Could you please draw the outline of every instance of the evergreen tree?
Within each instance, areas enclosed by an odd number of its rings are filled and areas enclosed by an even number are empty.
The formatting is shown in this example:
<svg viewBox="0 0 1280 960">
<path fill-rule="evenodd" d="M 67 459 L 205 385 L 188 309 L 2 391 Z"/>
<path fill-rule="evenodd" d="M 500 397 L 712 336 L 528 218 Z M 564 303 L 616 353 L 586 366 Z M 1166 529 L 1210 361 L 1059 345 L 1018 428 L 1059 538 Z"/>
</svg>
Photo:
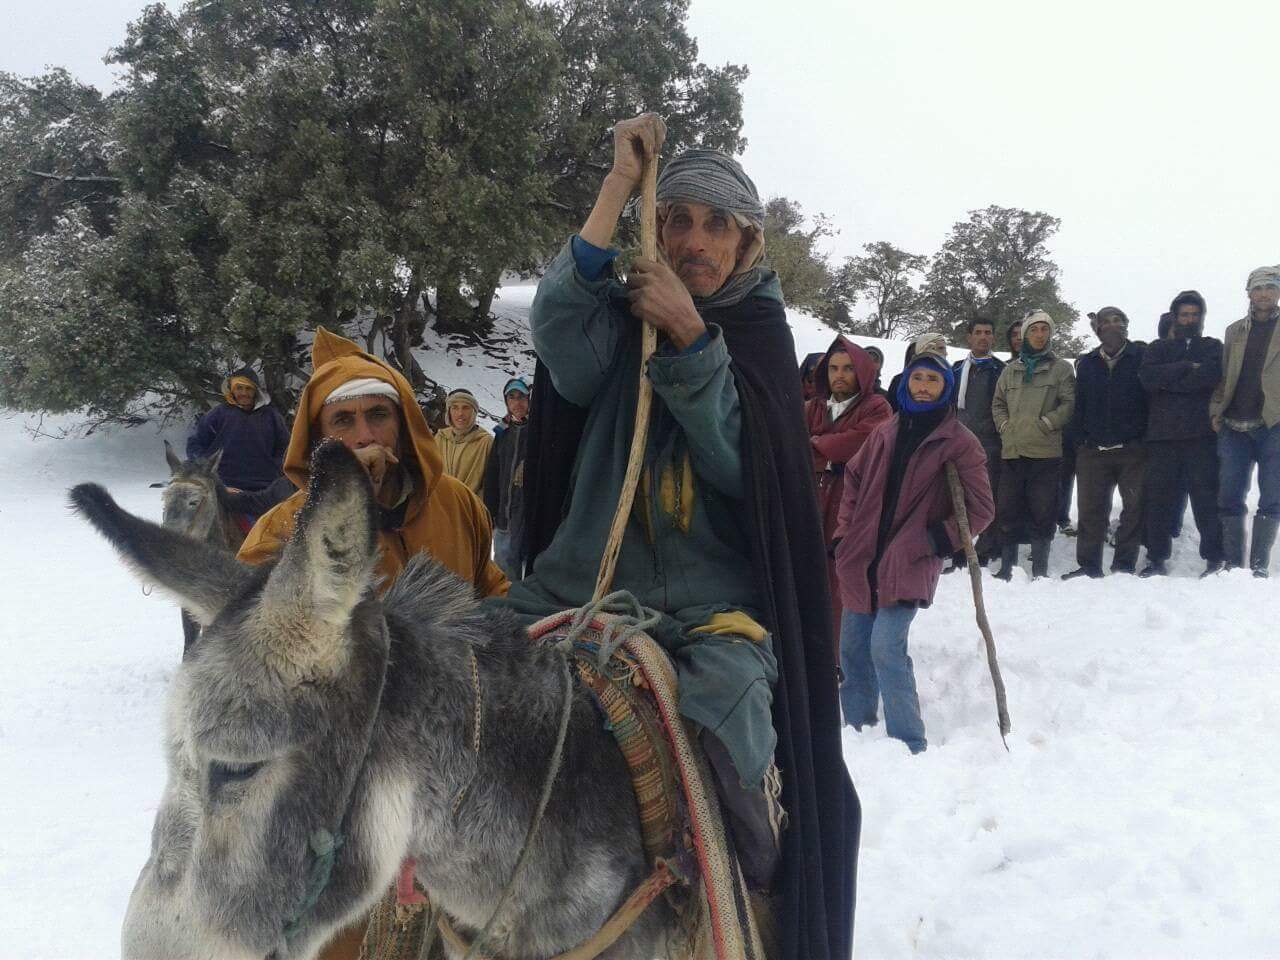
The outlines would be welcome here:
<svg viewBox="0 0 1280 960">
<path fill-rule="evenodd" d="M 953 344 L 963 344 L 967 320 L 980 314 L 995 321 L 997 343 L 1003 343 L 1009 325 L 1035 309 L 1043 309 L 1054 318 L 1058 332 L 1054 344 L 1069 355 L 1077 343 L 1071 332 L 1079 313 L 1062 298 L 1058 282 L 1058 268 L 1049 255 L 1048 244 L 1060 227 L 1060 221 L 1046 213 L 994 206 L 970 212 L 968 220 L 955 223 L 940 251 L 932 259 L 924 291 L 934 328 L 947 335 Z"/>
<path fill-rule="evenodd" d="M 106 98 L 57 70 L 28 82 L 0 75 L 0 402 L 20 408 L 123 414 L 144 395 L 166 407 L 216 402 L 221 375 L 235 363 L 260 365 L 269 390 L 288 407 L 306 372 L 305 332 L 322 324 L 362 338 L 369 349 L 397 362 L 420 391 L 432 388 L 410 355 L 432 314 L 441 328 L 483 326 L 501 273 L 534 270 L 583 222 L 608 161 L 610 123 L 652 109 L 668 117 L 668 153 L 694 143 L 740 150 L 742 66 L 706 67 L 685 27 L 688 0 L 314 0 L 191 0 L 177 13 L 158 5 L 146 8 L 111 58 L 126 69 L 121 88 Z"/>
<path fill-rule="evenodd" d="M 837 275 L 837 285 L 869 303 L 871 310 L 865 319 L 848 323 L 847 328 L 852 333 L 880 338 L 901 339 L 920 333 L 930 326 L 923 297 L 916 283 L 923 274 L 928 262 L 925 256 L 908 253 L 885 241 L 864 244 L 862 256 L 847 258 Z"/>
</svg>

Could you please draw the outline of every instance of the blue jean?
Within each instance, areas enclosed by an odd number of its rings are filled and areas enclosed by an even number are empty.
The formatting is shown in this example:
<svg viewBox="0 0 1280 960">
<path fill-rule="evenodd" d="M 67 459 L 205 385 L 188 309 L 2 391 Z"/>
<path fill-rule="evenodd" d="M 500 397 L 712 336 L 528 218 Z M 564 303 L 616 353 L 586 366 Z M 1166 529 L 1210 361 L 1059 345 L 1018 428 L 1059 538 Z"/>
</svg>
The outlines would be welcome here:
<svg viewBox="0 0 1280 960">
<path fill-rule="evenodd" d="M 1218 433 L 1219 475 L 1219 513 L 1223 516 L 1243 516 L 1246 512 L 1245 499 L 1249 489 L 1254 464 L 1258 464 L 1259 499 L 1257 514 L 1270 517 L 1280 517 L 1280 424 L 1269 428 L 1262 426 L 1246 431 L 1236 431 L 1223 424 Z"/>
<path fill-rule="evenodd" d="M 908 653 L 908 630 L 917 610 L 914 606 L 892 605 L 867 614 L 844 610 L 841 622 L 840 655 L 844 680 L 840 688 L 840 700 L 846 723 L 859 726 L 876 722 L 878 699 L 883 699 L 887 734 L 905 742 L 914 754 L 923 751 L 927 746 L 911 659 Z"/>
</svg>

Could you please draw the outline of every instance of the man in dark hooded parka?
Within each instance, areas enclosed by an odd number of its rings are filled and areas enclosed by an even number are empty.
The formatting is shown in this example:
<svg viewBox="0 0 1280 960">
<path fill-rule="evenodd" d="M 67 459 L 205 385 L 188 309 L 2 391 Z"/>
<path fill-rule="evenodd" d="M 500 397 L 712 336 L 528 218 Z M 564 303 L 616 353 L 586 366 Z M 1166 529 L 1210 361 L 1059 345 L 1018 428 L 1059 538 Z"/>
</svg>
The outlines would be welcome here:
<svg viewBox="0 0 1280 960">
<path fill-rule="evenodd" d="M 687 150 L 665 164 L 657 188 L 660 262 L 636 259 L 625 285 L 614 275 L 610 243 L 619 218 L 641 178 L 644 155 L 657 155 L 664 133 L 660 119 L 649 114 L 614 126 L 615 160 L 586 223 L 554 259 L 540 284 L 529 319 L 538 356 L 526 478 L 528 574 L 501 602 L 530 617 L 588 604 L 627 464 L 637 398 L 642 319 L 659 329 L 659 349 L 647 366 L 655 400 L 644 467 L 613 583 L 664 615 L 653 634 L 673 656 L 680 682 L 682 713 L 699 727 L 734 832 L 749 884 L 772 892 L 778 915 L 781 956 L 789 960 L 845 960 L 850 954 L 860 807 L 842 759 L 824 548 L 791 335 L 776 274 L 763 265 L 763 206 L 755 186 L 735 160 L 712 150 Z M 762 848 L 753 798 L 767 794 L 775 759 L 787 825 L 771 862 Z"/>
</svg>

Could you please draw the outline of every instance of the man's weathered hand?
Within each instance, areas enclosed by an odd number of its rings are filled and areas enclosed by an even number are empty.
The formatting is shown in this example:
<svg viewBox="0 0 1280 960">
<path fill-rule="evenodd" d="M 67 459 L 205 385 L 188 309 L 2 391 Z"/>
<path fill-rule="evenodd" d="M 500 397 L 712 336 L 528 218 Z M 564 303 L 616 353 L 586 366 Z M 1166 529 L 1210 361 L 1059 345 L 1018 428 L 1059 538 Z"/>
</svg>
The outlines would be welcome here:
<svg viewBox="0 0 1280 960">
<path fill-rule="evenodd" d="M 628 183 L 633 189 L 639 185 L 642 177 L 645 158 L 657 156 L 665 139 L 666 125 L 657 113 L 646 113 L 632 119 L 618 122 L 613 128 L 614 156 L 611 174 Z"/>
<path fill-rule="evenodd" d="M 398 463 L 398 459 L 393 452 L 377 444 L 372 444 L 354 451 L 357 458 L 369 475 L 373 485 L 375 497 L 379 494 L 389 466 Z"/>
<path fill-rule="evenodd" d="M 683 350 L 699 338 L 706 330 L 705 324 L 697 312 L 687 289 L 674 271 L 660 262 L 637 258 L 632 265 L 627 281 L 632 314 L 651 324 L 658 330 L 663 331 L 677 348 Z"/>
</svg>

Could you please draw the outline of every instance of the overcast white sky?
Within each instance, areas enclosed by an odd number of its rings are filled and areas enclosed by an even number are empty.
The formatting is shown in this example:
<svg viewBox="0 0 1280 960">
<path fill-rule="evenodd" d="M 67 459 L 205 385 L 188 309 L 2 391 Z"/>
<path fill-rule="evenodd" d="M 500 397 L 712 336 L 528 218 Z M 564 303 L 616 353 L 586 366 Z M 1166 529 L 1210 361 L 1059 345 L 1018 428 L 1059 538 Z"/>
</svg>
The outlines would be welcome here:
<svg viewBox="0 0 1280 960">
<path fill-rule="evenodd" d="M 809 213 L 826 212 L 842 232 L 831 248 L 837 257 L 858 253 L 863 243 L 885 239 L 914 252 L 931 254 L 966 211 L 993 203 L 1046 211 L 1064 222 L 1054 247 L 1066 298 L 1083 312 L 1114 303 L 1130 315 L 1135 336 L 1148 337 L 1175 292 L 1194 286 L 1209 299 L 1208 329 L 1219 333 L 1245 310 L 1244 280 L 1252 267 L 1280 261 L 1280 2 L 1227 0 L 1191 3 L 1079 0 L 1065 5 L 1022 0 L 823 2 L 816 0 L 691 0 L 690 25 L 706 63 L 745 62 L 753 71 L 745 90 L 746 167 L 764 192 L 798 199 Z M 112 73 L 100 60 L 143 6 L 135 0 L 8 0 L 0 43 L 0 68 L 26 75 L 60 63 L 88 82 L 109 87 Z"/>
</svg>

